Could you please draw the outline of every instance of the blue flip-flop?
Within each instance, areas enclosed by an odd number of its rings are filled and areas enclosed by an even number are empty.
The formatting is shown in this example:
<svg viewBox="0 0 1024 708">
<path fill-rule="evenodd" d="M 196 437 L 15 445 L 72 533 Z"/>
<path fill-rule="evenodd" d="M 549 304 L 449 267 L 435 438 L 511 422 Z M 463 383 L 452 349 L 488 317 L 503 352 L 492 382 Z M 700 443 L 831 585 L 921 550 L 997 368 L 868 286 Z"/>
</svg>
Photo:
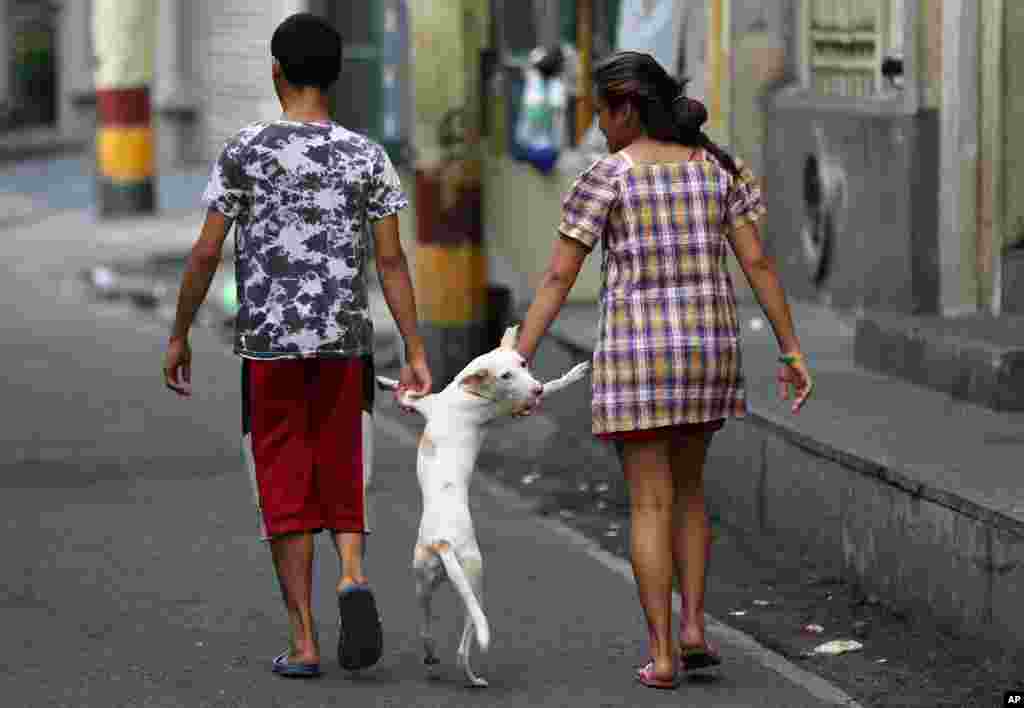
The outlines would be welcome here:
<svg viewBox="0 0 1024 708">
<path fill-rule="evenodd" d="M 338 658 L 341 667 L 350 671 L 368 668 L 378 662 L 382 654 L 382 632 L 380 619 L 373 593 L 367 584 L 355 584 L 347 587 L 338 595 L 339 617 Z"/>
<path fill-rule="evenodd" d="M 316 663 L 292 663 L 288 661 L 289 652 L 287 650 L 273 660 L 273 672 L 283 677 L 302 678 L 309 678 L 321 676 L 320 664 Z"/>
</svg>

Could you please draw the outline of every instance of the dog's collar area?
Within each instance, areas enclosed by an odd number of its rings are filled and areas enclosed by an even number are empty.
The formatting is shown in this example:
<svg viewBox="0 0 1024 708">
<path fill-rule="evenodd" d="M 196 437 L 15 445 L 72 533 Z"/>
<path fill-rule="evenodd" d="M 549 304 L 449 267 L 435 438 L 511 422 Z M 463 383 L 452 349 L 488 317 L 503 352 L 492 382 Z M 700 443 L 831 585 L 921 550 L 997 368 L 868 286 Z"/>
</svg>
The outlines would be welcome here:
<svg viewBox="0 0 1024 708">
<path fill-rule="evenodd" d="M 497 399 L 487 396 L 483 394 L 478 391 L 463 386 L 462 389 L 465 393 L 482 399 L 487 400 L 493 403 L 498 403 Z"/>
</svg>

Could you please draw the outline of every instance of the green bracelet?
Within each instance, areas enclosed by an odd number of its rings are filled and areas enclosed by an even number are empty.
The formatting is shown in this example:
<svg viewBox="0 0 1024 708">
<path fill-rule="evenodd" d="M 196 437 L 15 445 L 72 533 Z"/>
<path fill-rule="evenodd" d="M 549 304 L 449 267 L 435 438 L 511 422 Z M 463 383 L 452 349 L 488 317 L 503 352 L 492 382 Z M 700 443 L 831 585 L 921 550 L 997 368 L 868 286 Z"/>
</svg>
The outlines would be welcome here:
<svg viewBox="0 0 1024 708">
<path fill-rule="evenodd" d="M 783 355 L 778 358 L 779 362 L 787 365 L 791 365 L 798 361 L 805 359 L 801 354 L 790 354 L 788 355 Z"/>
</svg>

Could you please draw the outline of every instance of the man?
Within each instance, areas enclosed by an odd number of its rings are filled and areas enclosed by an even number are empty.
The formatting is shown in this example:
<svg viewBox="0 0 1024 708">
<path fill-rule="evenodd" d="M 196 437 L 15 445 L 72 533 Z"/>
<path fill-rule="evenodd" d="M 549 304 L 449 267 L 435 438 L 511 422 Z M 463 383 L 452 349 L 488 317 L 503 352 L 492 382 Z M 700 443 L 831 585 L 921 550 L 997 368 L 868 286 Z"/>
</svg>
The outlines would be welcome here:
<svg viewBox="0 0 1024 708">
<path fill-rule="evenodd" d="M 427 395 L 432 383 L 421 338 L 407 260 L 400 243 L 397 212 L 408 204 L 387 153 L 376 143 L 331 121 L 327 89 L 339 77 L 342 45 L 339 33 L 321 18 L 303 12 L 287 18 L 274 32 L 271 44 L 273 83 L 284 113 L 280 119 L 248 125 L 228 141 L 213 169 L 203 200 L 209 207 L 202 231 L 190 254 L 164 364 L 165 384 L 180 395 L 190 395 L 191 361 L 188 333 L 218 265 L 227 231 L 235 223 L 235 265 L 239 304 L 233 350 L 242 358 L 243 436 L 245 456 L 254 482 L 264 540 L 268 540 L 290 620 L 291 648 L 273 661 L 273 672 L 287 677 L 319 676 L 320 651 L 310 607 L 315 532 L 330 530 L 342 566 L 339 584 L 339 663 L 349 671 L 372 666 L 381 656 L 381 629 L 375 601 L 362 567 L 364 534 L 370 532 L 364 505 L 372 445 L 373 339 L 366 284 L 367 226 L 372 228 L 375 262 L 384 295 L 405 344 L 406 363 L 401 372 L 401 390 Z"/>
</svg>

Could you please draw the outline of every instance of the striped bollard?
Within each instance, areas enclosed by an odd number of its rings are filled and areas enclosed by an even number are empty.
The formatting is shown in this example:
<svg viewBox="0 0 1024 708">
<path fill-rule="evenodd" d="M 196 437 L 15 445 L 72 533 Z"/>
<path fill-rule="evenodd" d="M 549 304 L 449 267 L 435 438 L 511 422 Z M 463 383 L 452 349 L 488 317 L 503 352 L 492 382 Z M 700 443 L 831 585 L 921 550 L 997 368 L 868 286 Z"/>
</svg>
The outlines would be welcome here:
<svg viewBox="0 0 1024 708">
<path fill-rule="evenodd" d="M 151 114 L 150 88 L 152 84 L 157 0 L 93 0 L 92 30 L 97 63 L 95 76 L 98 127 L 96 143 L 97 189 L 97 211 L 101 218 L 155 213 L 156 209 L 155 184 L 155 148 Z"/>
</svg>

